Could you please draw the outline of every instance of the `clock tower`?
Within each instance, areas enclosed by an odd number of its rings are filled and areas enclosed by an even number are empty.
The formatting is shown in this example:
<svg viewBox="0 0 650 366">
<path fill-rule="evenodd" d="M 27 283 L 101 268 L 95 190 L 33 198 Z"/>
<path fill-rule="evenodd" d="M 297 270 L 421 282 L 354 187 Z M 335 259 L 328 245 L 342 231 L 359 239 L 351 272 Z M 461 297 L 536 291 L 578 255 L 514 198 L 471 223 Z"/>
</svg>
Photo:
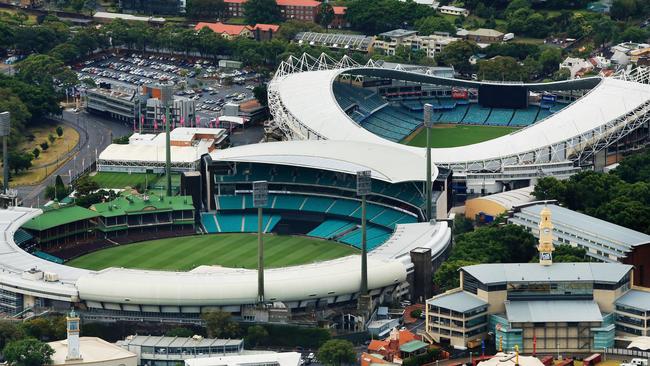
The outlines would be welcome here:
<svg viewBox="0 0 650 366">
<path fill-rule="evenodd" d="M 67 342 L 68 350 L 66 358 L 66 361 L 75 360 L 81 360 L 82 358 L 80 352 L 80 341 L 79 337 L 80 327 L 80 317 L 72 309 L 66 318 L 67 322 Z"/>
<path fill-rule="evenodd" d="M 540 211 L 539 234 L 539 243 L 537 248 L 539 253 L 539 261 L 541 265 L 548 266 L 552 264 L 552 252 L 554 251 L 553 240 L 553 225 L 551 219 L 551 210 L 546 206 Z"/>
</svg>

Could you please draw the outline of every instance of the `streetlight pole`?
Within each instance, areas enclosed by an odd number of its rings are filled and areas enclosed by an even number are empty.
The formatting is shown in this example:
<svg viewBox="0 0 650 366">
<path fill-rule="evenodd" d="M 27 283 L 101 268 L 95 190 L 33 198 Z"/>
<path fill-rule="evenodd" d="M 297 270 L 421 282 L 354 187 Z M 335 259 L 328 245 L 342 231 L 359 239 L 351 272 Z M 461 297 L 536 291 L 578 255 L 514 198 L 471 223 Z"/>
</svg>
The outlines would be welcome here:
<svg viewBox="0 0 650 366">
<path fill-rule="evenodd" d="M 253 206 L 257 208 L 258 216 L 258 293 L 257 300 L 260 307 L 264 302 L 265 297 L 264 290 L 264 258 L 263 235 L 263 207 L 266 207 L 268 203 L 268 181 L 255 181 L 253 184 Z"/>
<path fill-rule="evenodd" d="M 8 147 L 8 137 L 10 133 L 10 112 L 2 112 L 0 115 L 0 136 L 2 137 L 3 153 L 3 193 L 6 194 L 8 193 L 9 179 L 9 170 Z"/>
<path fill-rule="evenodd" d="M 432 199 L 431 192 L 432 188 L 431 173 L 431 147 L 430 140 L 431 128 L 433 123 L 432 120 L 433 108 L 432 104 L 428 103 L 424 105 L 424 110 L 423 123 L 425 127 L 426 131 L 426 200 L 426 214 L 427 220 L 431 220 L 433 218 L 432 209 L 432 205 L 431 201 Z"/>
</svg>

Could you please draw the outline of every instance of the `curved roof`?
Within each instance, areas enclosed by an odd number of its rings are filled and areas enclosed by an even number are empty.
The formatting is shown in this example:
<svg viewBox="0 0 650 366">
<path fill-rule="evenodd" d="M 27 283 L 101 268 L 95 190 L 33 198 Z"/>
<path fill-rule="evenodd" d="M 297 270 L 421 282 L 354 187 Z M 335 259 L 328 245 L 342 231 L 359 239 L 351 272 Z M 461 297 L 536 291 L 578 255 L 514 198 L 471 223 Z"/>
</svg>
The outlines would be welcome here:
<svg viewBox="0 0 650 366">
<path fill-rule="evenodd" d="M 210 266 L 203 266 L 191 272 L 171 272 L 135 270 L 112 268 L 80 277 L 76 284 L 81 298 L 85 300 L 119 303 L 129 303 L 145 305 L 217 305 L 250 304 L 257 302 L 257 271 Z M 358 293 L 360 281 L 360 255 L 354 255 L 335 260 L 299 266 L 265 270 L 265 296 L 270 301 L 298 301 Z M 369 288 L 379 288 L 406 281 L 406 269 L 401 263 L 380 261 L 369 259 L 368 268 Z"/>
<path fill-rule="evenodd" d="M 417 149 L 407 150 L 380 143 L 372 143 L 352 141 L 314 140 L 306 141 L 288 141 L 246 145 L 220 150 L 215 150 L 209 155 L 215 161 L 251 162 L 297 166 L 308 168 L 321 169 L 351 174 L 355 174 L 360 170 L 371 170 L 372 178 L 394 183 L 413 181 L 426 181 L 426 175 L 424 150 Z M 433 165 L 432 170 L 432 180 L 437 177 L 438 170 Z"/>
<path fill-rule="evenodd" d="M 650 85 L 610 78 L 601 79 L 596 78 L 578 82 L 565 82 L 542 84 L 526 84 L 530 89 L 539 90 L 545 85 L 551 90 L 594 86 L 586 95 L 548 118 L 531 126 L 501 137 L 471 145 L 449 148 L 437 148 L 432 150 L 432 158 L 435 164 L 452 164 L 485 160 L 495 160 L 544 148 L 553 144 L 560 143 L 604 125 L 650 100 Z M 333 93 L 332 84 L 340 73 L 370 73 L 369 68 L 345 68 L 343 69 L 327 69 L 295 73 L 278 76 L 270 83 L 269 90 L 278 93 L 286 110 L 305 126 L 325 139 L 380 143 L 421 154 L 422 149 L 408 146 L 388 141 L 368 131 L 349 118 L 337 103 Z M 435 84 L 445 81 L 450 83 L 452 79 L 447 79 L 398 70 L 385 70 L 384 72 L 401 79 L 414 79 Z"/>
</svg>

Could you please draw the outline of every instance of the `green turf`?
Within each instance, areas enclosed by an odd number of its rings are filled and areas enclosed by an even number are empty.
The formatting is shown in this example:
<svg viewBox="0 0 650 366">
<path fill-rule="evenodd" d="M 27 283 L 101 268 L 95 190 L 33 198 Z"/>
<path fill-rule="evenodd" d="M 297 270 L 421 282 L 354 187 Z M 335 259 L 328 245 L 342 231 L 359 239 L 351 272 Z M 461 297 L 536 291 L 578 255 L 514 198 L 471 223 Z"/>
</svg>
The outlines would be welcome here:
<svg viewBox="0 0 650 366">
<path fill-rule="evenodd" d="M 431 135 L 430 139 L 432 148 L 444 148 L 461 146 L 473 144 L 489 140 L 505 135 L 517 130 L 517 128 L 510 127 L 492 126 L 451 125 L 450 125 L 448 126 L 434 127 L 431 131 Z M 422 129 L 419 133 L 406 143 L 411 146 L 426 147 L 426 130 Z"/>
<path fill-rule="evenodd" d="M 189 237 L 163 239 L 120 246 L 94 252 L 72 260 L 66 263 L 67 265 L 94 270 L 99 270 L 110 267 L 187 271 L 202 265 L 220 265 L 230 267 L 257 268 L 257 234 L 215 234 Z M 279 236 L 268 234 L 264 236 L 265 256 L 266 267 L 282 267 L 332 259 L 352 254 L 359 253 L 357 249 L 340 243 L 298 236 Z"/>
<path fill-rule="evenodd" d="M 154 189 L 164 187 L 166 183 L 165 177 L 162 175 L 150 173 L 135 173 L 105 172 L 99 172 L 91 178 L 98 183 L 101 188 L 106 188 L 121 189 L 128 186 L 133 188 L 139 185 L 144 186 L 145 182 L 149 187 Z M 180 175 L 176 174 L 172 174 L 172 186 L 178 186 L 180 183 Z"/>
</svg>

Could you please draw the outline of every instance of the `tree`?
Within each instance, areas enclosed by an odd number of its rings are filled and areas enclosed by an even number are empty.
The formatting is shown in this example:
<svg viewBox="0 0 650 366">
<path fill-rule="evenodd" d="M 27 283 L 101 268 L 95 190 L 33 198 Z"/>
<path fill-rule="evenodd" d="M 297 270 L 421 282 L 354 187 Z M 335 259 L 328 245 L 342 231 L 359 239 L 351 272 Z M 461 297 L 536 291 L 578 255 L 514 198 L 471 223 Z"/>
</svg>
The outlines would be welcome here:
<svg viewBox="0 0 650 366">
<path fill-rule="evenodd" d="M 468 232 L 472 231 L 474 228 L 472 221 L 464 216 L 465 215 L 456 215 L 454 219 L 453 228 L 453 234 L 454 236 L 462 234 Z"/>
<path fill-rule="evenodd" d="M 58 137 L 62 137 L 63 135 L 63 128 L 61 126 L 57 126 L 55 132 L 56 130 L 56 133 Z"/>
<path fill-rule="evenodd" d="M 347 340 L 333 339 L 326 342 L 318 349 L 317 356 L 319 361 L 329 366 L 339 366 L 343 364 L 350 364 L 355 362 L 356 354 L 353 344 Z"/>
<path fill-rule="evenodd" d="M 464 41 L 459 41 L 453 42 L 448 45 L 440 52 L 436 56 L 436 60 L 440 63 L 447 66 L 453 66 L 458 73 L 467 74 L 471 72 L 473 68 L 469 61 L 470 57 L 474 55 L 478 51 L 478 47 L 474 42 L 462 40 Z"/>
<path fill-rule="evenodd" d="M 46 151 L 49 147 L 49 145 L 47 141 L 43 141 L 43 142 L 39 144 L 39 145 L 43 151 Z"/>
<path fill-rule="evenodd" d="M 300 32 L 321 32 L 324 30 L 317 24 L 312 22 L 296 20 L 292 19 L 287 21 L 283 23 L 278 32 L 278 36 L 283 39 L 289 41 L 293 40 L 296 34 Z"/>
<path fill-rule="evenodd" d="M 7 344 L 12 341 L 23 338 L 24 334 L 21 329 L 18 325 L 19 323 L 14 322 L 7 320 L 2 320 L 0 323 L 0 349 L 4 349 Z"/>
<path fill-rule="evenodd" d="M 478 70 L 477 75 L 479 79 L 484 80 L 511 81 L 524 81 L 528 79 L 529 75 L 523 65 L 521 64 L 515 59 L 511 57 L 498 56 L 489 60 L 482 60 L 478 62 Z"/>
<path fill-rule="evenodd" d="M 622 20 L 634 15 L 637 11 L 637 0 L 614 0 L 610 9 L 610 16 L 615 19 Z"/>
<path fill-rule="evenodd" d="M 616 169 L 611 172 L 616 175 L 624 181 L 628 183 L 645 182 L 650 182 L 650 150 L 625 157 Z"/>
<path fill-rule="evenodd" d="M 464 260 L 458 260 L 450 261 L 448 260 L 443 263 L 434 274 L 434 284 L 442 291 L 447 291 L 456 288 L 460 285 L 459 282 L 459 275 L 458 270 L 462 267 L 472 265 L 479 263 L 479 262 Z"/>
<path fill-rule="evenodd" d="M 268 95 L 266 83 L 261 85 L 255 86 L 253 90 L 253 94 L 254 96 L 262 106 L 267 106 L 268 104 Z"/>
<path fill-rule="evenodd" d="M 564 196 L 566 191 L 566 188 L 563 182 L 554 177 L 544 177 L 539 179 L 534 188 L 531 194 L 538 200 L 556 200 L 563 201 Z"/>
<path fill-rule="evenodd" d="M 239 332 L 239 325 L 231 319 L 231 314 L 220 310 L 216 310 L 214 311 L 209 311 L 202 314 L 202 319 L 206 322 L 206 326 L 209 337 L 216 338 L 234 338 L 238 336 Z"/>
<path fill-rule="evenodd" d="M 48 141 L 51 143 L 49 144 L 53 144 L 56 140 L 55 136 L 53 134 L 49 134 L 48 137 Z"/>
<path fill-rule="evenodd" d="M 165 333 L 165 336 L 170 337 L 180 337 L 184 338 L 191 337 L 195 334 L 194 333 L 191 329 L 182 327 L 176 327 L 171 329 Z"/>
<path fill-rule="evenodd" d="M 625 29 L 620 36 L 620 40 L 628 42 L 646 42 L 650 36 L 650 33 L 646 30 L 639 27 L 634 26 L 630 26 Z"/>
<path fill-rule="evenodd" d="M 32 165 L 33 156 L 29 153 L 18 152 L 12 151 L 14 152 L 9 152 L 8 160 L 10 169 L 13 169 L 15 174 L 17 174 L 21 171 L 29 169 Z"/>
<path fill-rule="evenodd" d="M 403 2 L 395 0 L 354 0 L 347 3 L 348 8 L 346 12 L 346 17 L 353 28 L 367 34 L 376 34 L 397 28 L 403 28 L 414 24 L 416 20 L 425 17 L 435 15 L 435 10 L 428 6 L 409 1 Z"/>
<path fill-rule="evenodd" d="M 282 21 L 282 16 L 279 8 L 275 0 L 250 0 L 244 3 L 243 8 L 247 24 L 268 23 L 277 23 Z"/>
<path fill-rule="evenodd" d="M 51 87 L 55 84 L 60 84 L 64 89 L 75 85 L 78 83 L 77 77 L 75 72 L 65 66 L 62 61 L 49 55 L 39 54 L 33 54 L 28 57 L 16 65 L 17 73 L 17 77 L 25 82 L 43 86 Z"/>
<path fill-rule="evenodd" d="M 32 154 L 34 157 L 34 159 L 38 159 L 38 158 L 40 154 L 40 150 L 36 147 L 32 150 Z"/>
<path fill-rule="evenodd" d="M 553 262 L 564 263 L 587 262 L 591 260 L 587 257 L 585 248 L 573 247 L 569 245 L 556 245 L 553 254 Z M 534 261 L 538 260 L 535 257 L 533 260 Z"/>
<path fill-rule="evenodd" d="M 51 363 L 51 357 L 54 353 L 54 350 L 47 344 L 33 338 L 27 338 L 20 340 L 12 341 L 5 346 L 3 353 L 5 359 L 9 365 L 16 366 L 39 366 L 46 365 Z"/>
<path fill-rule="evenodd" d="M 540 54 L 539 59 L 540 64 L 541 62 L 542 69 L 543 74 L 549 74 L 557 70 L 558 70 L 559 65 L 562 61 L 562 51 L 558 48 L 554 48 L 548 47 L 543 50 Z"/>
<path fill-rule="evenodd" d="M 88 175 L 84 175 L 75 181 L 74 186 L 75 191 L 77 196 L 85 196 L 99 189 L 99 184 Z"/>
<path fill-rule="evenodd" d="M 259 343 L 264 341 L 269 335 L 267 331 L 263 326 L 259 325 L 252 325 L 247 330 L 246 341 L 250 344 L 252 348 L 255 348 Z"/>
<path fill-rule="evenodd" d="M 187 7 L 186 12 L 190 18 L 199 19 L 204 19 L 221 18 L 225 15 L 226 7 L 224 0 L 188 0 L 187 3 Z"/>
<path fill-rule="evenodd" d="M 425 18 L 419 19 L 415 21 L 415 26 L 421 35 L 428 35 L 432 34 L 436 32 L 442 32 L 449 33 L 453 35 L 456 33 L 456 27 L 443 17 L 437 16 L 430 16 Z"/>
<path fill-rule="evenodd" d="M 320 7 L 317 18 L 317 23 L 326 30 L 328 29 L 334 17 L 334 11 L 332 6 L 329 2 L 325 1 L 320 5 Z"/>
</svg>

